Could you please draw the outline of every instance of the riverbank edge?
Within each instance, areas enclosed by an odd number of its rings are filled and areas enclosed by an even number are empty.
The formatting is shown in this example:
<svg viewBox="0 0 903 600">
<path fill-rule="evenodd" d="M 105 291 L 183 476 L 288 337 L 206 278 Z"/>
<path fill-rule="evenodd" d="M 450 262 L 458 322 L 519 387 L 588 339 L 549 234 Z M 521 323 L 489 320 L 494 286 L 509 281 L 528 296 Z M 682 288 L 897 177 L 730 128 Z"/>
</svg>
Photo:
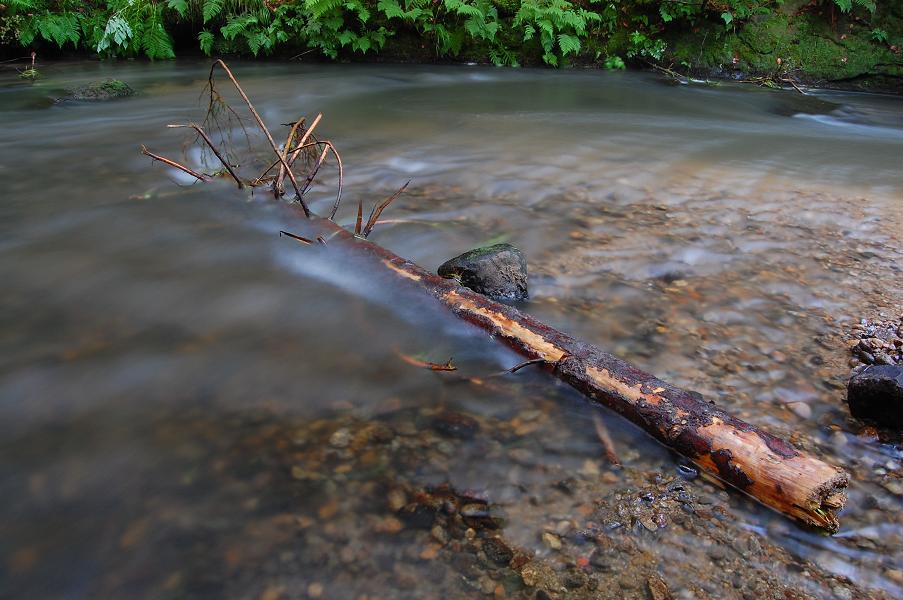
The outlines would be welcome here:
<svg viewBox="0 0 903 600">
<path fill-rule="evenodd" d="M 693 28 L 677 27 L 661 32 L 664 49 L 658 56 L 637 54 L 622 31 L 605 36 L 587 38 L 580 53 L 561 58 L 562 68 L 603 69 L 615 66 L 632 70 L 655 70 L 676 81 L 685 83 L 691 80 L 744 82 L 772 88 L 804 88 L 903 94 L 903 11 L 902 7 L 885 13 L 880 21 L 888 38 L 876 41 L 873 27 L 851 17 L 833 22 L 821 14 L 788 10 L 752 18 L 730 30 L 720 23 L 701 21 Z M 413 29 L 401 28 L 388 37 L 383 48 L 362 54 L 343 48 L 333 60 L 297 43 L 289 42 L 277 48 L 268 56 L 257 56 L 254 60 L 296 60 L 307 62 L 413 64 L 469 64 L 490 65 L 490 45 L 472 42 L 464 44 L 457 56 L 439 56 L 434 43 Z M 509 36 L 504 41 L 524 67 L 544 67 L 543 54 L 537 43 Z M 196 33 L 184 31 L 176 37 L 178 58 L 200 58 L 204 56 L 194 44 Z M 59 58 L 104 58 L 84 50 L 64 51 L 45 45 L 38 49 L 38 59 Z M 211 54 L 225 58 L 249 58 L 250 54 L 227 44 L 215 44 Z M 0 54 L 12 56 L 26 51 L 8 45 L 0 47 Z M 24 69 L 26 64 L 7 63 L 7 67 Z"/>
</svg>

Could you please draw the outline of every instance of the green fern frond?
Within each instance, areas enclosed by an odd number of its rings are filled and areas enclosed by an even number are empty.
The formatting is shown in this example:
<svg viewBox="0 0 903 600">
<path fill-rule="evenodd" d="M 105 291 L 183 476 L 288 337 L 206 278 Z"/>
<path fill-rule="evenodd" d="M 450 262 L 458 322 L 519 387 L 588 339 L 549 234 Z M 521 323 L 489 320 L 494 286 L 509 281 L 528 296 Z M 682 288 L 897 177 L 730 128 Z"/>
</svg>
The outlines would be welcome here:
<svg viewBox="0 0 903 600">
<path fill-rule="evenodd" d="M 145 55 L 152 60 L 159 59 L 171 59 L 175 58 L 173 47 L 172 40 L 160 22 L 154 22 L 143 31 L 141 41 Z"/>
<path fill-rule="evenodd" d="M 310 11 L 311 15 L 314 19 L 318 19 L 325 14 L 335 10 L 342 4 L 342 0 L 305 0 L 305 7 Z"/>
<path fill-rule="evenodd" d="M 175 11 L 181 18 L 185 18 L 188 12 L 188 4 L 187 0 L 167 0 L 167 7 L 170 9 Z"/>
<path fill-rule="evenodd" d="M 207 22 L 216 17 L 223 11 L 223 0 L 203 0 L 202 11 L 203 22 L 206 24 Z"/>
<path fill-rule="evenodd" d="M 220 31 L 224 39 L 231 41 L 240 35 L 247 37 L 250 33 L 250 31 L 257 23 L 257 17 L 253 15 L 248 15 L 241 17 L 234 17 L 230 18 L 226 25 L 221 28 Z"/>
<path fill-rule="evenodd" d="M 205 55 L 210 56 L 213 46 L 214 40 L 214 36 L 210 31 L 205 30 L 199 33 L 198 38 L 200 48 Z"/>
<path fill-rule="evenodd" d="M 405 16 L 405 12 L 400 5 L 397 0 L 380 0 L 377 4 L 378 10 L 382 11 L 385 16 L 390 19 L 395 18 L 403 19 Z"/>
<path fill-rule="evenodd" d="M 565 34 L 559 34 L 558 39 L 558 43 L 562 56 L 566 56 L 569 54 L 577 54 L 581 48 L 581 42 L 576 36 Z"/>
</svg>

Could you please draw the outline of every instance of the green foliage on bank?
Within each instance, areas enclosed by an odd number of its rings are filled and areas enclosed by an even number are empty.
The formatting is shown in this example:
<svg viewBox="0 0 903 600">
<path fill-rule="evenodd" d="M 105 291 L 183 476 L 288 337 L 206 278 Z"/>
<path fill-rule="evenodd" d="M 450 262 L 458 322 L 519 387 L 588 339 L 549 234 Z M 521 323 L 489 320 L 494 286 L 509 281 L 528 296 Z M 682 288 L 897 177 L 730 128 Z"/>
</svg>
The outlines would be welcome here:
<svg viewBox="0 0 903 600">
<path fill-rule="evenodd" d="M 775 45 L 786 44 L 785 56 L 799 55 L 799 40 L 783 40 L 796 23 L 807 23 L 802 31 L 816 63 L 823 54 L 817 39 L 834 37 L 839 47 L 853 28 L 866 32 L 857 56 L 882 49 L 892 53 L 903 41 L 894 25 L 901 17 L 896 0 L 654 0 L 116 0 L 79 2 L 74 0 L 7 0 L 0 7 L 0 44 L 29 48 L 52 47 L 93 52 L 105 57 L 175 58 L 178 38 L 181 50 L 188 38 L 205 54 L 269 55 L 315 52 L 332 59 L 389 53 L 396 58 L 404 54 L 422 60 L 430 57 L 490 62 L 499 66 L 541 62 L 554 66 L 576 61 L 623 69 L 626 62 L 662 62 L 689 67 L 707 62 L 756 62 L 763 53 L 772 61 Z"/>
</svg>

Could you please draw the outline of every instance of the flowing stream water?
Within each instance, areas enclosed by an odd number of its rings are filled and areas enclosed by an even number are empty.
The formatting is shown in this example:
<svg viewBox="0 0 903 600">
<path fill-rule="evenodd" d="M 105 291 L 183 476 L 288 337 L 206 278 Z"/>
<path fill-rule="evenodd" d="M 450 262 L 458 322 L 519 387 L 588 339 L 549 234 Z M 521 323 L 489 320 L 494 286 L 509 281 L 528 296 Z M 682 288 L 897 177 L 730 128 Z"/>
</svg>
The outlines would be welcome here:
<svg viewBox="0 0 903 600">
<path fill-rule="evenodd" d="M 370 238 L 429 269 L 472 246 L 504 240 L 521 247 L 530 264 L 530 300 L 521 307 L 563 331 L 598 345 L 674 384 L 697 390 L 729 411 L 849 470 L 853 480 L 839 535 L 826 538 L 700 477 L 636 428 L 537 370 L 485 378 L 521 360 L 481 333 L 328 249 L 306 248 L 277 234 L 305 227 L 265 190 L 238 190 L 225 178 L 203 186 L 139 154 L 139 145 L 205 169 L 188 136 L 165 125 L 203 119 L 207 64 L 181 61 L 161 64 L 72 62 L 48 65 L 34 85 L 0 72 L 0 278 L 0 598 L 256 598 L 531 597 L 535 583 L 522 574 L 461 563 L 474 534 L 450 542 L 441 531 L 394 518 L 393 493 L 443 483 L 477 496 L 505 516 L 499 531 L 507 544 L 558 570 L 582 567 L 583 584 L 601 597 L 646 597 L 629 570 L 657 573 L 676 597 L 761 597 L 754 586 L 774 571 L 791 587 L 816 597 L 903 596 L 903 490 L 901 446 L 850 419 L 844 400 L 851 326 L 861 318 L 900 317 L 903 309 L 903 108 L 900 98 L 833 92 L 808 95 L 736 85 L 673 86 L 650 74 L 467 67 L 232 63 L 233 69 L 278 139 L 297 116 L 325 115 L 317 134 L 337 144 L 345 164 L 345 195 L 338 222 L 352 224 L 359 198 L 367 208 L 412 179 Z M 740 550 L 659 517 L 593 522 L 599 499 L 616 493 L 626 505 L 632 490 L 680 479 L 707 507 L 696 512 L 779 555 Z M 631 539 L 639 560 L 628 567 L 586 564 L 579 532 L 599 526 L 598 539 Z M 126 80 L 137 96 L 105 103 L 55 102 L 64 89 L 109 77 Z M 337 170 L 329 165 L 308 195 L 316 213 L 329 212 Z M 593 423 L 600 415 L 624 467 L 608 468 Z M 458 365 L 454 375 L 419 369 L 400 359 L 400 353 Z M 268 158 L 258 136 L 242 174 Z"/>
</svg>

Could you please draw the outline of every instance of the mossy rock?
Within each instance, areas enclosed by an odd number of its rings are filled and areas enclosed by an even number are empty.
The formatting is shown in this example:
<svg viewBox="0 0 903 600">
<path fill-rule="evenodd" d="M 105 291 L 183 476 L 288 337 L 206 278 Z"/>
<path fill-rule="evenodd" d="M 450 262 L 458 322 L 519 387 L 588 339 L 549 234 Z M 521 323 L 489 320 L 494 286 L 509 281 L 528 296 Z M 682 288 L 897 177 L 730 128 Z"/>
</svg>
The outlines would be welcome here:
<svg viewBox="0 0 903 600">
<path fill-rule="evenodd" d="M 102 82 L 95 82 L 67 91 L 64 99 L 68 100 L 83 101 L 104 101 L 131 96 L 135 94 L 134 90 L 127 84 L 121 80 L 113 79 L 109 79 Z"/>
</svg>

